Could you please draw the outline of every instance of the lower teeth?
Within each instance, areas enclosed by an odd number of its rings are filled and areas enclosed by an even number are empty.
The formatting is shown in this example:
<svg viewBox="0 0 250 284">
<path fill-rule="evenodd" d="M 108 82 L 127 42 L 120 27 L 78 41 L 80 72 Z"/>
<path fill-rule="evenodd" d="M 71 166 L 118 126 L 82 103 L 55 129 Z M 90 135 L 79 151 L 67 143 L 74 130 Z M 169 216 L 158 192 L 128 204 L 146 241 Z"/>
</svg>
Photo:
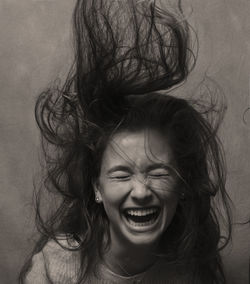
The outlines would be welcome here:
<svg viewBox="0 0 250 284">
<path fill-rule="evenodd" d="M 128 221 L 131 225 L 136 226 L 145 226 L 153 224 L 155 220 L 153 219 L 149 221 L 145 222 L 135 222 L 128 218 L 127 219 Z"/>
</svg>

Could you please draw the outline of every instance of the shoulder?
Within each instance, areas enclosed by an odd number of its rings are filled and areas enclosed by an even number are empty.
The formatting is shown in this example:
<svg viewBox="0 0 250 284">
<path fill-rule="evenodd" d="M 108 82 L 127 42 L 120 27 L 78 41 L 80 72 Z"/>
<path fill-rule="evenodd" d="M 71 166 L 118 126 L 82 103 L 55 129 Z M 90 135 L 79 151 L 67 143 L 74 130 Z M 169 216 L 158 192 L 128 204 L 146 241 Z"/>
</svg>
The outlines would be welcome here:
<svg viewBox="0 0 250 284">
<path fill-rule="evenodd" d="M 41 251 L 33 256 L 32 260 L 31 269 L 27 275 L 25 283 L 29 284 L 34 283 L 42 284 L 49 283 L 76 283 L 77 276 L 80 266 L 80 251 L 77 249 L 79 245 L 74 239 L 66 235 L 58 235 L 56 240 L 49 240 L 45 245 Z"/>
</svg>

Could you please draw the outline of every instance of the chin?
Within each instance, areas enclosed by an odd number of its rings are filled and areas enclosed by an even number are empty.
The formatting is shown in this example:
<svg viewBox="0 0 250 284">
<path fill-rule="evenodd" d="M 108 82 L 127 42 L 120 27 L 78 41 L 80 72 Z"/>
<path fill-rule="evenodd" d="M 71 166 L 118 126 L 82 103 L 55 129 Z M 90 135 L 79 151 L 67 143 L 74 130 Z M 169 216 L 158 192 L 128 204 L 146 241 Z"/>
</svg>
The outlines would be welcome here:
<svg viewBox="0 0 250 284">
<path fill-rule="evenodd" d="M 131 244 L 132 245 L 139 247 L 145 247 L 149 246 L 150 247 L 158 244 L 161 238 L 162 234 L 159 234 L 161 235 L 150 233 L 152 234 L 143 234 L 135 236 L 131 236 L 128 238 L 127 238 L 128 240 Z"/>
</svg>

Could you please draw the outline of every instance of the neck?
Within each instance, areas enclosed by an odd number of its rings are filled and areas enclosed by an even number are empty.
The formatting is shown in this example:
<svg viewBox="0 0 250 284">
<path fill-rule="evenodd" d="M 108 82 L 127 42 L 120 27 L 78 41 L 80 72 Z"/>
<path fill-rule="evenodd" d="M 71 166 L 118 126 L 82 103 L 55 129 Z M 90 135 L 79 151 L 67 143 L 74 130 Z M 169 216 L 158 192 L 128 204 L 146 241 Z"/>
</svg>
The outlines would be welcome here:
<svg viewBox="0 0 250 284">
<path fill-rule="evenodd" d="M 111 243 L 111 246 L 103 258 L 104 262 L 109 269 L 115 273 L 124 276 L 130 276 L 144 272 L 156 262 L 157 258 L 156 254 L 157 250 L 156 246 L 140 246 L 142 247 L 134 246 L 127 246 Z"/>
</svg>

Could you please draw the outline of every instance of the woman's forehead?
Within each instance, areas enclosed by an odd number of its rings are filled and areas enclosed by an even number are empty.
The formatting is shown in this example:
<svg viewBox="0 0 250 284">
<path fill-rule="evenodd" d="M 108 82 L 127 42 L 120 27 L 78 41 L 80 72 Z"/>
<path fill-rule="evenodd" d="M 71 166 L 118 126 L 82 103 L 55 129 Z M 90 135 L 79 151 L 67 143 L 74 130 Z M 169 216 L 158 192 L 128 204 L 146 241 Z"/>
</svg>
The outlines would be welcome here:
<svg viewBox="0 0 250 284">
<path fill-rule="evenodd" d="M 116 164 L 129 164 L 134 165 L 140 167 L 146 166 L 154 164 L 171 164 L 173 159 L 173 154 L 168 141 L 168 137 L 163 136 L 159 131 L 152 129 L 145 129 L 145 130 L 130 132 L 132 131 L 126 131 L 120 132 L 114 135 L 110 141 L 104 153 L 103 160 L 103 166 L 107 167 L 112 166 Z"/>
</svg>

